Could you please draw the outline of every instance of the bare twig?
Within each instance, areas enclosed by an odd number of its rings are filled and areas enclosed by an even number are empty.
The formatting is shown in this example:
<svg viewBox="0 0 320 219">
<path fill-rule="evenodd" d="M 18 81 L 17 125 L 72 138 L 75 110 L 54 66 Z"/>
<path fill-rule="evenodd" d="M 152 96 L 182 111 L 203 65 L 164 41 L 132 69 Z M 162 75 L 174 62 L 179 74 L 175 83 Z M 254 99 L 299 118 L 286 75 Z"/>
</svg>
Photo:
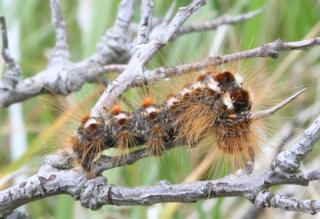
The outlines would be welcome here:
<svg viewBox="0 0 320 219">
<path fill-rule="evenodd" d="M 21 73 L 20 68 L 17 64 L 16 62 L 11 56 L 9 52 L 9 44 L 7 30 L 6 25 L 6 21 L 4 16 L 0 16 L 0 26 L 2 38 L 2 56 L 5 62 L 5 67 L 4 74 L 2 80 L 1 82 L 0 80 L 0 90 L 10 90 L 14 88 L 19 81 L 20 79 Z"/>
<path fill-rule="evenodd" d="M 121 2 L 118 10 L 116 19 L 114 24 L 111 29 L 107 30 L 101 41 L 97 46 L 97 51 L 96 55 L 100 56 L 102 59 L 110 53 L 115 51 L 121 54 L 126 57 L 125 61 L 129 58 L 128 53 L 130 46 L 130 42 L 129 35 L 127 34 L 133 15 L 134 11 L 134 7 L 136 0 L 121 0 Z"/>
<path fill-rule="evenodd" d="M 265 207 L 280 208 L 284 209 L 288 211 L 305 212 L 307 213 L 314 214 L 318 213 L 320 210 L 320 200 L 316 201 L 317 200 L 299 200 L 281 195 L 274 194 L 266 190 L 262 190 L 264 191 L 259 192 L 256 198 L 255 203 L 257 207 Z"/>
<path fill-rule="evenodd" d="M 11 59 L 10 55 L 9 57 L 5 56 L 7 55 L 5 51 L 6 50 L 9 48 L 8 37 L 6 23 L 5 17 L 4 16 L 0 16 L 1 31 L 2 39 L 2 55 L 5 60 L 7 59 Z"/>
<path fill-rule="evenodd" d="M 176 6 L 176 0 L 173 0 L 166 14 L 161 22 L 154 27 L 150 34 L 150 38 L 153 38 L 159 34 L 162 30 L 164 28 L 168 25 L 172 18 L 173 18 Z"/>
<path fill-rule="evenodd" d="M 65 29 L 65 25 L 61 11 L 59 4 L 59 0 L 50 0 L 51 14 L 52 23 L 55 28 L 56 34 L 56 41 L 54 50 L 52 55 L 50 59 L 50 64 L 52 64 L 69 60 L 70 57 L 69 48 L 67 41 L 66 33 Z"/>
<path fill-rule="evenodd" d="M 92 171 L 93 175 L 97 175 L 96 176 L 100 174 L 104 171 L 110 169 L 123 166 L 132 164 L 139 160 L 150 156 L 149 150 L 145 149 L 141 149 L 134 152 L 132 152 L 125 156 L 113 157 L 102 155 L 99 160 L 95 163 Z"/>
<path fill-rule="evenodd" d="M 163 20 L 162 23 L 166 25 L 169 23 L 172 18 L 173 18 L 176 7 L 176 2 L 177 4 L 176 0 L 173 0 L 169 8 L 166 13 L 166 15 L 165 15 Z"/>
<path fill-rule="evenodd" d="M 245 51 L 221 56 L 209 57 L 201 61 L 192 63 L 174 66 L 162 67 L 157 69 L 151 70 L 145 70 L 143 74 L 138 76 L 133 83 L 133 85 L 137 85 L 147 82 L 151 83 L 153 81 L 185 74 L 202 70 L 206 70 L 219 65 L 237 60 L 259 57 L 267 57 L 278 58 L 273 56 L 275 51 L 278 55 L 278 52 L 285 50 L 281 48 L 272 49 L 278 41 L 273 41 L 275 42 L 268 43 L 260 47 Z M 304 45 L 304 48 L 306 48 L 318 45 L 320 41 L 319 38 L 315 38 L 304 41 L 306 42 L 299 41 L 295 42 L 283 42 L 286 46 L 291 45 L 291 49 L 301 49 L 301 45 Z M 106 71 L 102 68 L 93 76 L 96 77 L 103 73 L 108 72 L 109 66 L 106 66 Z M 126 65 L 116 65 L 116 71 L 119 72 L 125 69 Z M 110 69 L 113 69 L 112 64 Z"/>
<path fill-rule="evenodd" d="M 144 73 L 144 80 L 152 81 L 171 77 L 192 72 L 209 69 L 222 64 L 234 61 L 251 58 L 258 57 L 266 57 L 277 58 L 280 51 L 285 51 L 289 50 L 302 49 L 314 46 L 320 45 L 320 38 L 318 37 L 301 41 L 291 42 L 284 42 L 281 40 L 277 40 L 273 42 L 268 43 L 256 48 L 241 52 L 238 52 L 226 55 L 220 56 L 209 57 L 202 61 L 193 63 L 180 65 L 176 66 L 162 67 L 157 69 L 146 71 Z M 135 82 L 141 84 L 142 78 L 137 78 Z"/>
<path fill-rule="evenodd" d="M 208 21 L 202 22 L 198 24 L 193 24 L 183 27 L 181 27 L 178 33 L 174 35 L 172 39 L 174 39 L 182 35 L 188 34 L 189 33 L 205 31 L 210 30 L 214 30 L 219 27 L 224 25 L 228 25 L 238 23 L 252 18 L 260 14 L 263 10 L 264 9 L 259 9 L 254 11 L 243 14 L 232 16 L 228 15 L 224 15 L 215 19 L 211 21 Z"/>
<path fill-rule="evenodd" d="M 110 64 L 112 65 L 107 65 L 102 67 L 102 71 L 105 72 L 116 72 L 120 73 L 121 72 L 125 69 L 125 65 L 117 64 Z"/>
<path fill-rule="evenodd" d="M 218 180 L 206 181 L 200 181 L 189 183 L 173 185 L 167 182 L 152 186 L 130 188 L 114 186 L 106 184 L 101 177 L 87 182 L 88 186 L 84 184 L 84 196 L 80 196 L 83 205 L 93 209 L 98 208 L 105 204 L 122 205 L 150 205 L 161 202 L 193 202 L 202 199 L 221 197 L 244 196 L 250 199 L 250 195 L 255 197 L 256 192 L 269 187 L 270 185 L 264 183 L 266 182 L 261 175 L 255 175 L 243 177 L 231 175 L 229 176 Z M 292 181 L 288 178 L 284 176 L 279 177 L 274 177 L 274 181 L 270 183 L 274 185 L 291 182 L 298 185 L 306 185 L 310 181 L 319 179 L 319 172 L 314 172 L 310 175 L 304 173 L 292 176 Z M 84 198 L 85 194 L 89 194 L 93 194 L 94 199 L 88 199 Z M 302 177 L 299 179 L 296 177 Z"/>
<path fill-rule="evenodd" d="M 276 105 L 271 108 L 257 112 L 251 114 L 250 117 L 252 119 L 258 119 L 271 116 L 272 115 L 281 109 L 289 103 L 291 102 L 306 90 L 306 88 L 303 88 L 283 101 Z"/>
<path fill-rule="evenodd" d="M 137 35 L 136 42 L 137 45 L 147 43 L 149 39 L 149 33 L 152 26 L 152 18 L 153 0 L 143 0 L 142 3 L 140 17 L 141 15 L 139 26 Z"/>
<path fill-rule="evenodd" d="M 302 124 L 306 122 L 320 113 L 320 102 L 315 102 L 315 103 L 297 114 L 295 116 L 293 119 L 284 125 L 279 129 L 280 131 L 272 138 L 276 140 L 274 141 L 276 142 L 271 145 L 276 145 L 274 155 L 274 159 L 283 149 L 283 148 L 286 144 L 288 142 L 297 134 L 294 130 L 298 127 L 301 127 Z"/>
<path fill-rule="evenodd" d="M 102 155 L 98 161 L 94 164 L 92 172 L 93 172 L 93 175 L 98 175 L 102 173 L 104 171 L 110 169 L 127 165 L 130 165 L 144 158 L 152 156 L 147 148 L 143 148 L 130 153 L 125 156 L 120 156 L 114 157 L 103 155 Z M 174 145 L 166 145 L 164 150 L 169 150 L 174 149 L 180 147 L 182 147 L 182 145 L 172 146 Z"/>
<path fill-rule="evenodd" d="M 97 209 L 106 204 L 119 205 L 149 205 L 161 202 L 193 202 L 200 199 L 214 198 L 219 197 L 244 196 L 250 200 L 254 200 L 257 193 L 274 185 L 285 184 L 307 185 L 311 181 L 319 179 L 319 172 L 313 171 L 288 176 L 286 175 L 275 175 L 271 178 L 266 178 L 267 172 L 250 176 L 246 175 L 238 176 L 232 175 L 218 180 L 206 181 L 201 181 L 190 183 L 173 185 L 166 183 L 160 183 L 154 186 L 127 188 L 128 187 L 115 186 L 107 184 L 104 177 L 98 177 L 89 181 L 81 172 L 73 170 L 58 170 L 47 165 L 41 168 L 37 174 L 31 177 L 21 184 L 0 192 L 0 217 L 8 213 L 12 210 L 31 201 L 63 193 L 68 194 L 75 198 L 79 198 L 83 206 L 93 209 Z"/>
<path fill-rule="evenodd" d="M 289 172 L 289 173 L 297 171 L 300 165 L 301 160 L 305 157 L 306 154 L 312 150 L 312 147 L 316 141 L 320 138 L 320 117 L 318 117 L 309 128 L 304 131 L 304 135 L 293 145 L 291 149 L 281 152 L 277 157 L 273 164 L 273 168 L 279 168 L 283 171 Z"/>
</svg>

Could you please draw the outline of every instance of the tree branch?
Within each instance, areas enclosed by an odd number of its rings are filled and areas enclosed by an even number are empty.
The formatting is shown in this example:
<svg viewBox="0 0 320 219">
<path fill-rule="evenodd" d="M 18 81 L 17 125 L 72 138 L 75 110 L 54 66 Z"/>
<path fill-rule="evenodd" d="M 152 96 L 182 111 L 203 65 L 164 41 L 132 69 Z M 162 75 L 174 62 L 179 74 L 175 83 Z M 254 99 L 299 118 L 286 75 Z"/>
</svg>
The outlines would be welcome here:
<svg viewBox="0 0 320 219">
<path fill-rule="evenodd" d="M 293 145 L 291 149 L 281 152 L 277 157 L 273 164 L 273 169 L 278 168 L 279 168 L 283 171 L 290 173 L 298 171 L 299 167 L 300 167 L 300 163 L 307 153 L 311 151 L 314 144 L 320 137 L 320 117 L 318 117 L 312 124 L 309 128 L 304 131 L 304 135 Z"/>
<path fill-rule="evenodd" d="M 233 16 L 227 15 L 223 15 L 214 19 L 215 20 L 202 22 L 198 24 L 193 24 L 183 27 L 181 27 L 178 33 L 174 35 L 172 39 L 175 39 L 180 36 L 191 33 L 195 32 L 199 32 L 211 30 L 214 30 L 219 27 L 225 25 L 235 24 L 252 18 L 260 14 L 263 10 L 264 9 L 259 9 L 254 11 L 243 14 Z"/>
<path fill-rule="evenodd" d="M 69 48 L 67 41 L 66 33 L 65 29 L 65 25 L 61 11 L 59 4 L 59 0 L 50 0 L 51 15 L 52 23 L 55 29 L 56 33 L 56 41 L 54 50 L 52 55 L 50 58 L 50 64 L 58 63 L 66 61 L 68 61 L 70 57 Z"/>
<path fill-rule="evenodd" d="M 320 210 L 320 200 L 299 200 L 281 195 L 274 194 L 266 190 L 262 190 L 264 191 L 259 192 L 256 198 L 256 199 L 255 203 L 257 207 L 267 207 L 280 208 L 284 209 L 288 211 L 305 212 L 305 213 L 314 214 L 318 213 Z"/>
<path fill-rule="evenodd" d="M 221 56 L 217 56 L 209 57 L 201 61 L 188 64 L 179 65 L 175 66 L 163 67 L 157 69 L 145 71 L 144 74 L 144 78 L 137 78 L 135 83 L 139 84 L 143 81 L 152 81 L 176 76 L 189 73 L 208 69 L 223 64 L 234 61 L 258 57 L 265 57 L 278 58 L 279 52 L 284 51 L 300 49 L 304 49 L 309 47 L 316 46 L 320 45 L 320 37 L 299 41 L 291 42 L 284 42 L 279 39 L 273 42 L 267 43 L 259 47 L 245 51 L 230 54 Z"/>
<path fill-rule="evenodd" d="M 295 99 L 307 89 L 305 88 L 303 88 L 283 101 L 276 105 L 268 109 L 253 113 L 251 113 L 250 118 L 254 120 L 262 118 L 271 116 L 272 115 L 294 100 Z"/>
<path fill-rule="evenodd" d="M 8 36 L 5 17 L 4 16 L 0 16 L 0 27 L 2 38 L 2 56 L 4 60 L 5 64 L 4 74 L 2 80 L 1 82 L 0 80 L 0 90 L 4 90 L 8 91 L 13 89 L 20 80 L 21 75 L 21 71 L 20 68 L 16 62 L 11 56 L 9 52 L 9 45 Z"/>
<path fill-rule="evenodd" d="M 142 3 L 140 16 L 141 16 L 136 40 L 136 44 L 140 45 L 141 44 L 147 43 L 149 39 L 149 36 L 150 30 L 152 26 L 152 18 L 153 0 L 143 0 Z"/>
<path fill-rule="evenodd" d="M 221 197 L 244 196 L 250 200 L 254 198 L 258 192 L 275 185 L 286 184 L 306 185 L 311 181 L 319 179 L 320 173 L 316 171 L 306 172 L 290 176 L 278 174 L 270 178 L 266 177 L 269 172 L 249 176 L 247 175 L 230 175 L 219 180 L 201 181 L 190 183 L 173 185 L 161 182 L 157 185 L 153 186 L 145 186 L 130 188 L 107 184 L 105 177 L 99 177 L 89 180 L 81 172 L 74 170 L 58 170 L 47 165 L 41 168 L 37 174 L 31 177 L 21 184 L 0 192 L 0 216 L 4 215 L 16 208 L 22 205 L 35 200 L 59 194 L 68 194 L 77 199 L 80 199 L 82 205 L 92 209 L 97 209 L 106 204 L 117 205 L 149 205 L 161 202 L 193 202 L 202 199 Z"/>
<path fill-rule="evenodd" d="M 118 10 L 116 19 L 113 27 L 106 31 L 105 35 L 103 36 L 101 42 L 97 46 L 97 51 L 95 55 L 98 59 L 107 60 L 109 59 L 110 53 L 115 53 L 119 54 L 117 59 L 114 60 L 114 63 L 122 59 L 125 63 L 129 58 L 129 50 L 131 46 L 129 37 L 127 33 L 133 16 L 134 11 L 134 7 L 136 0 L 121 0 L 121 2 Z M 112 63 L 111 61 L 107 63 Z"/>
</svg>

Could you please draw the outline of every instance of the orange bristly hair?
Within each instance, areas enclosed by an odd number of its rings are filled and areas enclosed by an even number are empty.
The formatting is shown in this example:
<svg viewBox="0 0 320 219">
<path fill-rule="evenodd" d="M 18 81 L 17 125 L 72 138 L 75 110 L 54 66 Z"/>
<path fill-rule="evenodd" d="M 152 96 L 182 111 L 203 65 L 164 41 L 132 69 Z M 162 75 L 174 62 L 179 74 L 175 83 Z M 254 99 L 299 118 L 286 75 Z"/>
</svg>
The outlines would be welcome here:
<svg viewBox="0 0 320 219">
<path fill-rule="evenodd" d="M 179 92 L 173 95 L 169 95 L 163 104 L 155 104 L 153 98 L 147 96 L 143 100 L 140 108 L 133 112 L 126 112 L 116 103 L 105 115 L 100 118 L 91 118 L 83 117 L 82 123 L 77 132 L 71 141 L 74 150 L 78 156 L 82 167 L 86 170 L 90 172 L 93 162 L 97 160 L 101 151 L 111 148 L 115 148 L 127 152 L 131 149 L 141 145 L 145 145 L 150 154 L 156 156 L 161 156 L 167 147 L 172 147 L 176 145 L 188 145 L 191 147 L 196 147 L 205 139 L 212 138 L 215 143 L 211 146 L 227 156 L 242 157 L 246 160 L 253 160 L 256 150 L 255 134 L 251 128 L 252 121 L 246 115 L 250 114 L 251 106 L 251 94 L 243 87 L 241 77 L 229 71 L 220 72 L 218 73 L 210 71 L 197 77 L 196 81 L 185 84 Z"/>
</svg>

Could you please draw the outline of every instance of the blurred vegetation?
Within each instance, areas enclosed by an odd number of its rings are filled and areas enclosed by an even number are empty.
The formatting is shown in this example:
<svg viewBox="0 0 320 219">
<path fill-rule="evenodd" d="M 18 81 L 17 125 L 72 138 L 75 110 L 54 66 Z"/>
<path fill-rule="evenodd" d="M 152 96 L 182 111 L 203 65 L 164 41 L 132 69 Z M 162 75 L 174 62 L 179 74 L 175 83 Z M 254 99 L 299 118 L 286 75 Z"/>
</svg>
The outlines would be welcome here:
<svg viewBox="0 0 320 219">
<path fill-rule="evenodd" d="M 186 35 L 169 44 L 147 65 L 152 68 L 159 66 L 174 65 L 199 60 L 209 55 L 222 54 L 248 49 L 279 38 L 288 41 L 301 40 L 313 29 L 312 36 L 319 36 L 320 28 L 320 0 L 207 0 L 208 4 L 193 15 L 187 23 L 208 20 L 225 13 L 235 15 L 264 7 L 263 13 L 248 21 L 228 27 L 225 34 L 219 28 L 218 33 L 223 35 L 221 50 L 216 51 L 217 30 Z M 28 100 L 23 103 L 24 122 L 27 128 L 28 147 L 21 159 L 10 161 L 9 123 L 7 109 L 1 109 L 0 118 L 0 177 L 10 174 L 27 166 L 30 174 L 41 164 L 42 155 L 52 152 L 61 145 L 76 126 L 74 115 L 82 115 L 93 103 L 97 95 L 97 86 L 90 84 L 77 93 L 66 98 L 45 95 Z M 163 218 L 236 218 L 235 213 L 248 208 L 247 202 L 242 199 L 219 199 L 179 205 L 161 204 L 149 207 L 120 207 L 106 206 L 96 212 L 83 208 L 68 196 L 63 195 L 32 203 L 27 206 L 28 211 L 33 218 L 155 218 L 151 215 L 159 215 Z M 270 121 L 273 134 L 285 122 L 291 119 L 295 114 L 313 103 L 320 85 L 319 60 L 320 55 L 319 47 L 302 52 L 292 61 L 285 60 L 289 53 L 283 53 L 278 60 L 264 59 L 253 59 L 241 63 L 245 68 L 245 72 L 253 72 L 268 75 L 276 71 L 279 75 L 276 79 L 276 88 L 271 95 L 281 99 L 282 95 L 290 93 L 299 86 L 308 86 L 307 95 L 293 103 Z M 40 71 L 46 66 L 48 53 L 54 44 L 55 37 L 50 18 L 49 1 L 33 0 L 24 1 L 18 0 L 9 0 L 7 4 L 0 0 L 0 13 L 6 16 L 9 28 L 19 23 L 20 64 L 23 71 L 23 77 L 29 77 Z M 149 158 L 139 161 L 133 165 L 111 170 L 105 173 L 110 183 L 129 186 L 152 185 L 164 179 L 176 184 L 188 180 L 211 178 L 226 174 L 224 168 L 216 169 L 210 166 L 204 171 L 197 172 L 201 161 L 208 159 L 205 155 L 196 156 L 184 148 L 168 152 L 161 159 Z M 96 45 L 105 31 L 113 24 L 120 0 L 61 0 L 73 61 L 78 61 L 87 57 L 95 51 Z M 171 1 L 155 0 L 154 15 L 162 17 L 170 5 Z M 178 0 L 177 7 L 188 4 L 190 0 Z M 319 145 L 309 159 L 316 157 L 320 150 Z M 137 6 L 134 20 L 139 21 L 139 11 Z M 275 213 L 278 211 L 270 209 L 269 212 Z M 286 68 L 279 69 L 282 64 Z"/>
</svg>

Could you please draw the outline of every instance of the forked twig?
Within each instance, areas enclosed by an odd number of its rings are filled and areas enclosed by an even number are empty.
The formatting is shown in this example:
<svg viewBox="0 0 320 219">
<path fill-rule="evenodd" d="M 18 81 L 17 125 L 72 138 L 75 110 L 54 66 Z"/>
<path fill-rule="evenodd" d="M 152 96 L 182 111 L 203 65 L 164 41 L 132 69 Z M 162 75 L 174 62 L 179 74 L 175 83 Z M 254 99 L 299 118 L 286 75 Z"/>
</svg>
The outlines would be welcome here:
<svg viewBox="0 0 320 219">
<path fill-rule="evenodd" d="M 286 99 L 274 106 L 268 109 L 256 112 L 250 114 L 249 117 L 254 120 L 262 118 L 271 116 L 272 115 L 284 107 L 295 99 L 300 95 L 307 89 L 305 88 L 303 88 Z"/>
<path fill-rule="evenodd" d="M 51 64 L 67 60 L 70 58 L 69 47 L 67 41 L 66 33 L 65 29 L 65 25 L 59 4 L 59 0 L 50 0 L 51 15 L 52 23 L 55 29 L 56 33 L 56 41 L 54 50 L 52 55 L 50 59 Z"/>
<path fill-rule="evenodd" d="M 21 78 L 21 72 L 20 68 L 14 59 L 10 54 L 9 49 L 9 43 L 7 29 L 6 24 L 6 20 L 4 16 L 0 16 L 0 26 L 2 41 L 2 56 L 5 62 L 5 67 L 4 74 L 1 82 L 1 79 L 0 82 L 0 91 L 2 92 L 6 91 L 10 92 L 17 84 Z M 0 101 L 1 103 L 1 98 Z"/>
</svg>

